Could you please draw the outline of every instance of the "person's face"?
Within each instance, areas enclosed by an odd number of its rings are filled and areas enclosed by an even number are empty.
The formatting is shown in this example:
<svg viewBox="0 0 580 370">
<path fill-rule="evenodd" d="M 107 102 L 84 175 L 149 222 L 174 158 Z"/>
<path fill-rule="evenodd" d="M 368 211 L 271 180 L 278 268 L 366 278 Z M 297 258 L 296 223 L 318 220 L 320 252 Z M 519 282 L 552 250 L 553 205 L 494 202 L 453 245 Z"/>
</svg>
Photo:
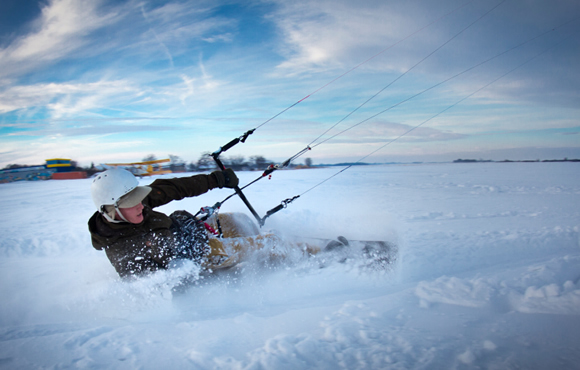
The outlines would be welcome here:
<svg viewBox="0 0 580 370">
<path fill-rule="evenodd" d="M 133 207 L 129 208 L 119 208 L 119 210 L 124 217 L 127 221 L 134 224 L 138 224 L 142 222 L 143 220 L 143 212 L 142 212 L 144 207 L 142 203 L 139 203 L 139 204 Z"/>
</svg>

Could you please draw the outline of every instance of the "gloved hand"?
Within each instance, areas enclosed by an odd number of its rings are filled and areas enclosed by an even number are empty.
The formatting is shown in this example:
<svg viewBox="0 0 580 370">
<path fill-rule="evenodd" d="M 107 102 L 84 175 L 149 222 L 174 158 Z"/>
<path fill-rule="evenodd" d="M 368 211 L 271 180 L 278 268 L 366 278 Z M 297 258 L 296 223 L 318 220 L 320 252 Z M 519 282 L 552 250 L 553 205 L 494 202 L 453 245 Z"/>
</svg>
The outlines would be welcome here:
<svg viewBox="0 0 580 370">
<path fill-rule="evenodd" d="M 228 188 L 233 188 L 239 185 L 239 180 L 231 168 L 227 168 L 226 170 L 220 171 L 215 171 L 210 174 L 215 177 L 218 187 L 221 188 L 225 187 Z"/>
</svg>

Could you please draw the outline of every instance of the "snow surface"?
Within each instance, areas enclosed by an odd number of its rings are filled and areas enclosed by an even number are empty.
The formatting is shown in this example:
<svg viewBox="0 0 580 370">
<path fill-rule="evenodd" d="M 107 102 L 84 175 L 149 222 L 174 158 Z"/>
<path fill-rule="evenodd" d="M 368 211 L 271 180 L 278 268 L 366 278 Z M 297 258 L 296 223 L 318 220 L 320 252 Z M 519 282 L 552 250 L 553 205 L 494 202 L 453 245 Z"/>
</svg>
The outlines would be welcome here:
<svg viewBox="0 0 580 370">
<path fill-rule="evenodd" d="M 188 368 L 211 369 L 579 369 L 580 357 L 580 163 L 476 163 L 353 167 L 310 191 L 268 220 L 266 228 L 288 235 L 396 241 L 400 249 L 399 260 L 390 272 L 367 271 L 351 263 L 335 263 L 321 269 L 307 261 L 293 261 L 273 269 L 249 265 L 242 274 L 211 280 L 178 294 L 171 293 L 179 278 L 195 268 L 187 264 L 132 282 L 121 282 L 103 253 L 92 249 L 86 223 L 94 209 L 89 192 L 91 179 L 0 184 L 0 368 L 13 369 L 47 368 L 168 369 Z M 264 180 L 248 188 L 246 194 L 261 214 L 285 199 L 302 193 L 340 169 L 330 168 L 276 172 L 271 180 Z M 200 197 L 174 202 L 159 209 L 167 213 L 181 208 L 193 211 L 221 200 L 231 192 L 218 189 Z M 244 211 L 244 205 L 237 198 L 226 202 L 221 211 Z M 258 173 L 241 172 L 242 184 L 256 178 Z"/>
</svg>

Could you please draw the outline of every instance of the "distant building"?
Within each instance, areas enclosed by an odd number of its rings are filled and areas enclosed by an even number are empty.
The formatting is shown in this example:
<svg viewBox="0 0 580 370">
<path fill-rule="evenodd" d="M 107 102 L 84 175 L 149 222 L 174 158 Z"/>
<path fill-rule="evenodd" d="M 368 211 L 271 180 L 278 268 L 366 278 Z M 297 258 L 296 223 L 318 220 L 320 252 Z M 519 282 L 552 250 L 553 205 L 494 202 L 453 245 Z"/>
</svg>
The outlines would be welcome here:
<svg viewBox="0 0 580 370">
<path fill-rule="evenodd" d="M 0 183 L 5 183 L 19 181 L 31 181 L 55 179 L 80 179 L 88 177 L 86 171 L 74 171 L 77 169 L 71 159 L 57 158 L 52 159 L 47 159 L 45 165 L 28 166 L 24 166 L 0 170 Z"/>
<path fill-rule="evenodd" d="M 71 172 L 74 168 L 71 164 L 71 159 L 58 158 L 54 158 L 52 159 L 46 159 L 46 168 L 50 169 L 54 169 L 57 172 Z"/>
<path fill-rule="evenodd" d="M 46 168 L 46 166 L 41 165 L 39 166 L 26 166 L 15 168 L 0 170 L 0 183 L 5 183 L 19 181 L 28 181 L 47 180 L 51 178 L 55 170 Z"/>
<path fill-rule="evenodd" d="M 56 171 L 52 175 L 52 179 L 62 180 L 67 179 L 80 179 L 87 178 L 87 173 L 84 171 L 75 171 L 76 167 L 71 163 L 71 159 L 59 158 L 55 158 L 51 159 L 46 159 L 46 168 L 52 170 Z"/>
</svg>

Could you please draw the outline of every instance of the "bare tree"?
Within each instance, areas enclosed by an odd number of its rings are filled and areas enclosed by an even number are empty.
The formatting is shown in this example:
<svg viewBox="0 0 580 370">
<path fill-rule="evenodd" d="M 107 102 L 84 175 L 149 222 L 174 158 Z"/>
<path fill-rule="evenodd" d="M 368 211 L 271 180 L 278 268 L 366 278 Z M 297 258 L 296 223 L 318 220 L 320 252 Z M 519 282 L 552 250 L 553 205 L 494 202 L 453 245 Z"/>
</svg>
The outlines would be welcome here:
<svg viewBox="0 0 580 370">
<path fill-rule="evenodd" d="M 257 155 L 259 156 L 254 156 L 250 157 L 251 167 L 254 169 L 260 170 L 265 169 L 270 163 L 265 157 Z"/>
<path fill-rule="evenodd" d="M 169 154 L 170 163 L 169 167 L 172 172 L 185 172 L 186 170 L 186 165 L 184 161 L 178 156 Z"/>
<path fill-rule="evenodd" d="M 224 160 L 224 165 L 226 165 L 226 167 L 230 167 L 235 171 L 239 170 L 243 170 L 247 165 L 243 156 L 233 156 L 235 157 L 230 157 Z"/>
<path fill-rule="evenodd" d="M 215 164 L 212 158 L 211 157 L 210 152 L 203 152 L 197 162 L 197 169 L 200 171 L 207 171 L 215 168 Z"/>
</svg>

